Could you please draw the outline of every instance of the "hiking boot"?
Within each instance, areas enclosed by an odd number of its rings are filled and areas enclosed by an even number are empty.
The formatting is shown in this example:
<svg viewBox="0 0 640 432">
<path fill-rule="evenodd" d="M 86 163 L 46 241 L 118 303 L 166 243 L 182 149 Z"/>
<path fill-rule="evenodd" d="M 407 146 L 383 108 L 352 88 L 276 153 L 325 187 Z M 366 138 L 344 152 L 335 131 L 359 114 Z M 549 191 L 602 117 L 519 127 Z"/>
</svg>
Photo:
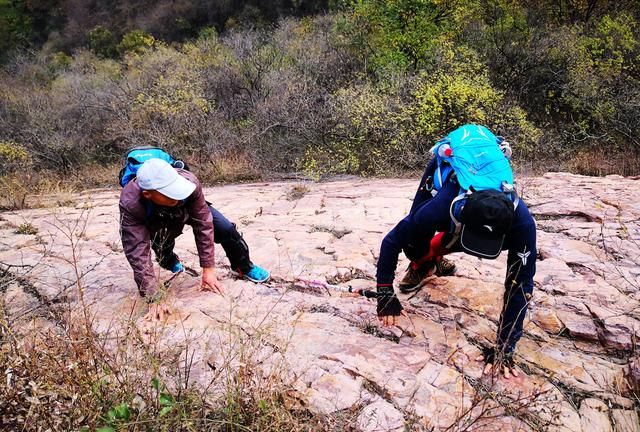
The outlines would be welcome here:
<svg viewBox="0 0 640 432">
<path fill-rule="evenodd" d="M 454 262 L 443 257 L 438 261 L 436 262 L 434 275 L 441 277 L 444 276 L 449 276 L 454 274 L 456 270 L 456 266 Z"/>
<path fill-rule="evenodd" d="M 405 275 L 399 285 L 400 292 L 407 293 L 418 290 L 422 285 L 422 281 L 432 274 L 440 277 L 445 276 L 449 276 L 455 273 L 456 269 L 456 265 L 452 261 L 442 258 L 438 261 L 425 263 L 416 270 L 413 269 L 412 265 L 409 266 Z"/>
<path fill-rule="evenodd" d="M 398 285 L 399 289 L 402 293 L 409 293 L 418 290 L 422 286 L 421 282 L 430 275 L 433 268 L 433 263 L 425 263 L 417 269 L 413 269 L 412 265 L 409 266 L 405 275 Z"/>
<path fill-rule="evenodd" d="M 260 283 L 264 282 L 268 280 L 270 276 L 269 272 L 265 269 L 257 265 L 253 264 L 251 268 L 247 273 L 243 273 L 240 271 L 231 270 L 231 274 L 237 277 L 241 277 L 248 280 L 256 283 Z"/>
</svg>

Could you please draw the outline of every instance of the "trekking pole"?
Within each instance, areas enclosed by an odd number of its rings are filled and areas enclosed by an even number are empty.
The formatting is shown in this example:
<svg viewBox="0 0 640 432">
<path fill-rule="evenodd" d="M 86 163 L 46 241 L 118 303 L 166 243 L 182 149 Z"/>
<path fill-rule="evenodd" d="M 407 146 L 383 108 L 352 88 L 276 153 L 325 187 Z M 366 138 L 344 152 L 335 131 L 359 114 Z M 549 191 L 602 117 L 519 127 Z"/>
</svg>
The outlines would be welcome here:
<svg viewBox="0 0 640 432">
<path fill-rule="evenodd" d="M 184 265 L 184 269 L 174 274 L 168 279 L 164 282 L 163 283 L 164 288 L 168 288 L 171 284 L 180 274 L 185 273 L 193 277 L 195 277 L 199 276 L 199 273 L 194 269 L 190 267 Z"/>
<path fill-rule="evenodd" d="M 350 285 L 344 286 L 337 285 L 324 282 L 317 280 L 308 280 L 297 278 L 296 282 L 307 286 L 311 288 L 322 288 L 328 290 L 334 290 L 334 291 L 350 293 L 368 298 L 378 298 L 378 292 L 369 290 L 354 288 Z"/>
<path fill-rule="evenodd" d="M 190 267 L 185 265 L 184 268 L 184 272 L 193 277 L 195 277 L 199 276 L 199 275 L 198 271 Z"/>
</svg>

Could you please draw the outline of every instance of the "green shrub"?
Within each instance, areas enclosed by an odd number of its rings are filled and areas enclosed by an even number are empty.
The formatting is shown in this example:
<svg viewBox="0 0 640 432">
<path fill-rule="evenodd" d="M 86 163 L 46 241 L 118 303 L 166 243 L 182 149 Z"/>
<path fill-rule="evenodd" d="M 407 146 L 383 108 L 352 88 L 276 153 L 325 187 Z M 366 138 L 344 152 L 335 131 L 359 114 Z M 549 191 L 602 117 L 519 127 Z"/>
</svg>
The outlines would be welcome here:
<svg viewBox="0 0 640 432">
<path fill-rule="evenodd" d="M 640 78 L 638 64 L 640 56 L 640 42 L 637 23 L 633 17 L 627 14 L 622 14 L 614 17 L 606 15 L 596 25 L 594 33 L 585 35 L 576 34 L 576 44 L 571 47 L 564 46 L 570 56 L 567 63 L 567 81 L 563 89 L 561 100 L 569 109 L 574 120 L 572 128 L 579 138 L 609 134 L 609 141 L 614 143 L 635 136 L 640 118 L 640 106 L 630 100 L 640 95 Z"/>
<path fill-rule="evenodd" d="M 339 90 L 334 97 L 333 105 L 336 122 L 331 132 L 331 140 L 324 146 L 312 146 L 307 152 L 305 164 L 306 172 L 315 171 L 333 173 L 370 174 L 388 174 L 399 165 L 402 166 L 402 158 L 414 159 L 413 148 L 414 137 L 410 116 L 403 108 L 403 102 L 394 89 L 387 90 L 371 85 L 362 85 Z"/>
<path fill-rule="evenodd" d="M 87 33 L 90 50 L 76 50 L 72 57 L 62 53 L 18 58 L 0 74 L 0 142 L 19 143 L 28 154 L 34 170 L 55 170 L 62 174 L 79 176 L 80 167 L 118 162 L 125 149 L 137 145 L 159 145 L 195 162 L 212 179 L 255 178 L 265 173 L 304 170 L 317 176 L 327 173 L 381 174 L 394 175 L 423 166 L 433 142 L 462 123 L 479 122 L 510 140 L 518 157 L 531 161 L 554 160 L 554 168 L 565 169 L 580 165 L 570 161 L 569 155 L 583 150 L 591 156 L 601 147 L 615 153 L 640 153 L 639 131 L 640 117 L 640 35 L 637 13 L 628 8 L 603 6 L 590 14 L 576 3 L 570 10 L 546 10 L 543 4 L 497 0 L 458 2 L 403 0 L 348 0 L 339 14 L 281 20 L 275 28 L 233 30 L 218 36 L 214 28 L 203 28 L 196 40 L 168 45 L 139 30 L 127 33 L 117 46 L 107 27 L 96 27 Z M 21 163 L 4 161 L 0 174 Z M 624 174 L 632 174 L 631 165 L 625 165 Z"/>
<path fill-rule="evenodd" d="M 30 164 L 30 155 L 25 147 L 10 141 L 0 141 L 0 175 L 6 174 L 12 172 L 17 169 L 25 167 Z"/>
<path fill-rule="evenodd" d="M 309 147 L 304 160 L 304 169 L 310 173 L 342 173 L 388 175 L 421 167 L 430 157 L 427 153 L 435 141 L 462 124 L 471 123 L 485 124 L 497 133 L 507 136 L 514 144 L 514 150 L 526 153 L 536 145 L 542 133 L 529 121 L 524 110 L 507 99 L 503 92 L 492 86 L 488 70 L 474 50 L 443 41 L 437 49 L 431 67 L 416 75 L 407 74 L 385 79 L 376 85 L 366 84 L 338 90 L 334 96 L 332 104 L 336 121 L 330 142 Z"/>
<path fill-rule="evenodd" d="M 15 232 L 18 234 L 25 235 L 34 235 L 38 233 L 38 229 L 29 222 L 24 222 L 18 226 Z"/>
<path fill-rule="evenodd" d="M 346 21 L 342 23 L 341 29 L 351 40 L 352 47 L 356 50 L 368 52 L 372 69 L 379 72 L 383 75 L 389 71 L 409 69 L 415 71 L 427 65 L 431 60 L 433 51 L 438 45 L 440 37 L 446 34 L 454 35 L 457 30 L 457 21 L 464 10 L 470 12 L 474 7 L 470 4 L 459 5 L 453 2 L 414 0 L 366 0 L 346 2 L 350 7 Z"/>
<path fill-rule="evenodd" d="M 415 101 L 410 108 L 415 118 L 419 132 L 425 136 L 434 138 L 464 123 L 475 123 L 486 124 L 490 122 L 491 115 L 496 112 L 502 97 L 502 93 L 494 88 L 489 80 L 488 71 L 478 59 L 476 54 L 472 51 L 467 49 L 456 49 L 449 45 L 445 45 L 439 50 L 440 61 L 434 69 L 421 73 L 414 93 Z"/>
<path fill-rule="evenodd" d="M 29 16 L 27 5 L 22 1 L 18 1 L 0 0 L 0 63 L 4 62 L 10 53 L 15 49 L 25 45 L 32 36 L 33 26 L 33 21 L 31 16 Z"/>
<path fill-rule="evenodd" d="M 117 47 L 120 52 L 125 53 L 129 53 L 142 54 L 155 45 L 156 41 L 153 36 L 141 30 L 134 30 L 124 35 Z"/>
<path fill-rule="evenodd" d="M 111 31 L 101 26 L 97 26 L 88 32 L 87 36 L 89 47 L 95 55 L 101 58 L 115 58 L 118 54 L 118 50 L 116 38 L 114 36 Z"/>
</svg>

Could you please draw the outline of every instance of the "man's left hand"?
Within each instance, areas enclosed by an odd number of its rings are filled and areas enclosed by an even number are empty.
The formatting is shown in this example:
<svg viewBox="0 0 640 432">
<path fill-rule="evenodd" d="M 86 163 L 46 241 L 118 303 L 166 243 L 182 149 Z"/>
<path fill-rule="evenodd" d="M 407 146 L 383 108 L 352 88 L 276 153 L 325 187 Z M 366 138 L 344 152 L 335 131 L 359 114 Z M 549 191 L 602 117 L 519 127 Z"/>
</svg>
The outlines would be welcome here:
<svg viewBox="0 0 640 432">
<path fill-rule="evenodd" d="M 502 373 L 505 379 L 509 379 L 512 375 L 516 379 L 519 375 L 513 359 L 514 353 L 512 352 L 504 353 L 506 352 L 499 352 L 494 348 L 483 348 L 483 354 L 477 357 L 476 361 L 482 362 L 486 363 L 482 374 L 497 373 Z"/>
<path fill-rule="evenodd" d="M 162 322 L 166 320 L 172 312 L 168 305 L 164 304 L 164 301 L 159 303 L 149 303 L 149 309 L 147 313 L 144 318 L 145 321 L 152 322 L 157 321 Z"/>
<path fill-rule="evenodd" d="M 217 279 L 214 267 L 210 267 L 206 268 L 203 268 L 202 277 L 202 281 L 201 290 L 206 291 L 211 291 L 215 293 L 223 295 L 224 293 L 224 289 L 221 283 Z"/>
</svg>

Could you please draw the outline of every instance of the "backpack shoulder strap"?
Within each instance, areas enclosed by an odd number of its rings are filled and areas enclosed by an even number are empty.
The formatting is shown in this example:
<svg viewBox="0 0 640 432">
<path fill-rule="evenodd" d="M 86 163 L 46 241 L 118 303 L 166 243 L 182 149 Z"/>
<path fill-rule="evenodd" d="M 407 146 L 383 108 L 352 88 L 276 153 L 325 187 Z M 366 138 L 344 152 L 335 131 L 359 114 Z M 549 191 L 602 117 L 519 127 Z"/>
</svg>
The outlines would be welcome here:
<svg viewBox="0 0 640 432">
<path fill-rule="evenodd" d="M 449 162 L 448 158 L 442 150 L 448 148 L 450 140 L 447 136 L 437 142 L 430 150 L 430 151 L 434 156 L 436 163 L 436 167 L 433 176 L 433 190 L 435 191 L 434 196 L 439 191 L 452 175 L 455 175 L 455 171 Z"/>
<path fill-rule="evenodd" d="M 462 227 L 462 224 L 459 220 L 457 216 L 463 206 L 465 200 L 472 191 L 461 189 L 457 197 L 452 200 L 450 207 L 450 217 L 452 222 L 453 228 L 452 236 L 450 241 L 445 247 L 450 250 L 459 238 Z"/>
</svg>

